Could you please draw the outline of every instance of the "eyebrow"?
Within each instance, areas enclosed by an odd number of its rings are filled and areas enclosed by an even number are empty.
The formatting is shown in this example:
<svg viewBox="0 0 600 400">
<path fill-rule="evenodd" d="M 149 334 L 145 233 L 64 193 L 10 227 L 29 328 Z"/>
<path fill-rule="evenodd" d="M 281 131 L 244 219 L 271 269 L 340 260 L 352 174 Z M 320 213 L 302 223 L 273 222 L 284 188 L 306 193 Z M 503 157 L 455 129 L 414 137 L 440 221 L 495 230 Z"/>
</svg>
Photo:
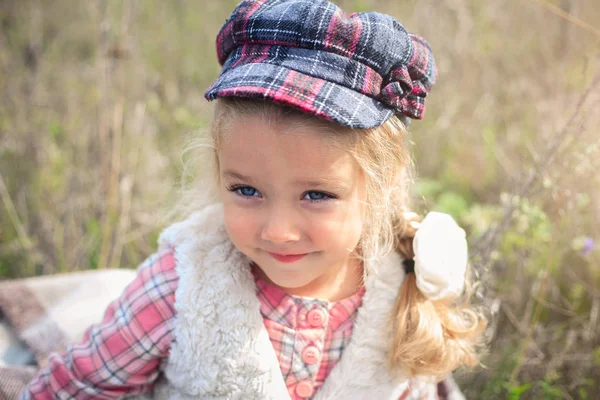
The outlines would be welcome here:
<svg viewBox="0 0 600 400">
<path fill-rule="evenodd" d="M 336 189 L 340 190 L 344 190 L 349 188 L 349 186 L 332 177 L 327 177 L 320 180 L 314 180 L 300 179 L 293 182 L 297 185 L 313 187 L 317 187 L 316 188 L 325 186 L 330 187 L 332 186 Z M 232 178 L 237 179 L 244 181 L 253 182 L 252 178 L 249 177 L 237 172 L 229 170 L 225 170 L 223 173 L 224 177 Z"/>
<path fill-rule="evenodd" d="M 345 189 L 349 187 L 337 179 L 329 178 L 325 178 L 322 180 L 299 180 L 295 181 L 295 184 L 305 186 L 313 187 L 332 186 L 339 189 Z"/>
<path fill-rule="evenodd" d="M 233 178 L 246 181 L 251 181 L 251 178 L 239 173 L 229 170 L 225 170 L 223 173 L 224 176 L 227 177 Z"/>
</svg>

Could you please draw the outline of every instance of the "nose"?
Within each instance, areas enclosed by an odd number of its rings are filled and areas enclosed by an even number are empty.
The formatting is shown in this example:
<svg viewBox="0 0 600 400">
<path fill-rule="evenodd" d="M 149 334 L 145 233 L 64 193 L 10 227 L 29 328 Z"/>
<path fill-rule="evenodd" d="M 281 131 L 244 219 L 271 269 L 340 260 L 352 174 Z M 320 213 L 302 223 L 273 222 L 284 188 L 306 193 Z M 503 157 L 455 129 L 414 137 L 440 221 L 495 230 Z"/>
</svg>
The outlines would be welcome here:
<svg viewBox="0 0 600 400">
<path fill-rule="evenodd" d="M 264 221 L 261 233 L 261 239 L 275 243 L 285 243 L 294 242 L 300 240 L 301 236 L 300 230 L 297 229 L 296 218 L 294 210 L 289 207 L 277 206 L 267 211 Z"/>
</svg>

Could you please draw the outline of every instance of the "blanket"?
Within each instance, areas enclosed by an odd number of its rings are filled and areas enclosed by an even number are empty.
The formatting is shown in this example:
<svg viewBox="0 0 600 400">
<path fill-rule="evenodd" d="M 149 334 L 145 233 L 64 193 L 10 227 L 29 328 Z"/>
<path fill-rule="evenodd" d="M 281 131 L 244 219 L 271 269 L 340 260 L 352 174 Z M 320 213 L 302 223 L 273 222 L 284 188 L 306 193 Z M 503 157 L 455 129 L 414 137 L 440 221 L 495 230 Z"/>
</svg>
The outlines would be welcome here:
<svg viewBox="0 0 600 400">
<path fill-rule="evenodd" d="M 63 274 L 0 282 L 0 400 L 8 400 L 17 399 L 22 390 L 33 378 L 39 369 L 46 367 L 50 353 L 64 351 L 67 344 L 80 341 L 89 326 L 102 320 L 105 310 L 111 301 L 117 298 L 136 274 L 135 270 L 111 269 Z M 451 375 L 438 384 L 438 395 L 440 400 L 463 399 L 461 392 Z"/>
<path fill-rule="evenodd" d="M 135 270 L 111 269 L 63 274 L 0 282 L 0 399 L 15 399 L 23 388 L 35 375 L 38 369 L 46 366 L 49 355 L 53 352 L 61 352 L 65 350 L 68 343 L 80 341 L 89 326 L 102 320 L 104 312 L 108 305 L 121 294 L 127 284 L 135 278 Z"/>
</svg>

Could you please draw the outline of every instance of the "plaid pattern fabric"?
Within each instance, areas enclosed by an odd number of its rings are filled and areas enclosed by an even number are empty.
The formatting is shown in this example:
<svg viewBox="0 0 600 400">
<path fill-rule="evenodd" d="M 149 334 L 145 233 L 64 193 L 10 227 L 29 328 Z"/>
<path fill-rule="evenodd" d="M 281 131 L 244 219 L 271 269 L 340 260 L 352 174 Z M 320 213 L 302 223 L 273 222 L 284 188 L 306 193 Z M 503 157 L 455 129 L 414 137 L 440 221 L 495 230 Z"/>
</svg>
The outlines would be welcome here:
<svg viewBox="0 0 600 400">
<path fill-rule="evenodd" d="M 346 14 L 334 4 L 323 0 L 247 0 L 240 3 L 217 36 L 217 56 L 222 68 L 219 78 L 206 90 L 205 96 L 209 101 L 219 97 L 251 97 L 268 99 L 353 128 L 370 128 L 380 125 L 393 114 L 418 119 L 422 119 L 425 109 L 425 99 L 435 80 L 437 72 L 431 49 L 425 40 L 407 32 L 403 26 L 391 16 L 374 12 Z"/>
<path fill-rule="evenodd" d="M 89 328 L 80 344 L 68 346 L 66 352 L 61 355 L 54 353 L 49 360 L 48 368 L 42 369 L 34 380 L 27 387 L 20 399 L 113 399 L 150 391 L 156 378 L 166 365 L 170 345 L 174 338 L 175 294 L 178 282 L 173 254 L 170 250 L 152 255 L 139 266 L 135 280 L 129 284 L 121 296 L 108 307 L 102 322 Z M 321 300 L 291 296 L 265 281 L 253 270 L 258 291 L 257 295 L 266 327 L 279 360 L 282 373 L 293 400 L 301 399 L 295 392 L 299 382 L 311 381 L 316 393 L 340 358 L 351 337 L 354 319 L 361 304 L 364 288 L 349 298 L 333 303 Z M 316 327 L 307 322 L 310 310 L 322 309 L 324 317 L 322 326 Z M 426 394 L 409 390 L 399 398 L 404 399 L 438 399 L 435 393 Z M 316 363 L 305 363 L 303 353 L 308 346 L 314 346 L 319 350 Z"/>
<path fill-rule="evenodd" d="M 86 333 L 81 343 L 69 346 L 65 354 L 61 356 L 55 353 L 50 357 L 48 368 L 42 370 L 23 394 L 22 399 L 110 399 L 149 391 L 159 373 L 161 361 L 166 360 L 173 336 L 175 311 L 174 304 L 174 294 L 178 280 L 175 270 L 175 262 L 171 252 L 161 252 L 149 257 L 139 268 L 136 278 L 125 290 L 122 295 L 109 306 L 101 323 L 90 327 Z"/>
</svg>

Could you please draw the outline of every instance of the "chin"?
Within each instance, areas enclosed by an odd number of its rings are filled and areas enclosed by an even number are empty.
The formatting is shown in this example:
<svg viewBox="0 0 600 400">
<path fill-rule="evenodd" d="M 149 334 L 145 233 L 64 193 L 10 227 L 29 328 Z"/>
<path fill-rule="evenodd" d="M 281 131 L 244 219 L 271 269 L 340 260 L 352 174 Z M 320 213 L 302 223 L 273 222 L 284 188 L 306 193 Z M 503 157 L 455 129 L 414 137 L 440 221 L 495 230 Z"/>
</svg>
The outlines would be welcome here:
<svg viewBox="0 0 600 400">
<path fill-rule="evenodd" d="M 258 264 L 261 269 L 266 276 L 274 283 L 278 286 L 282 288 L 292 289 L 296 289 L 301 288 L 309 284 L 318 277 L 312 276 L 306 276 L 306 271 L 302 269 L 293 270 L 289 270 L 281 269 L 275 271 L 268 269 L 264 269 L 260 267 L 260 264 Z"/>
</svg>

